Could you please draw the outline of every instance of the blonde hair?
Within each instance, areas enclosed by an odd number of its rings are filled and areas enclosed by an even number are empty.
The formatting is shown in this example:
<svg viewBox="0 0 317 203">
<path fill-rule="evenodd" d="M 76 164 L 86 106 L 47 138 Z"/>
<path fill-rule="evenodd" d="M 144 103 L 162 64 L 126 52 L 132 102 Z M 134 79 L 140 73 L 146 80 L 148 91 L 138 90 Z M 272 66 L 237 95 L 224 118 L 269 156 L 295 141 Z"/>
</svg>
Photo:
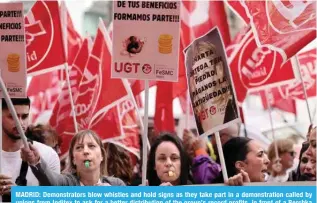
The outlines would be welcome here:
<svg viewBox="0 0 317 203">
<path fill-rule="evenodd" d="M 64 172 L 75 173 L 77 172 L 76 165 L 75 166 L 73 162 L 74 160 L 73 152 L 75 144 L 79 142 L 83 142 L 83 141 L 86 136 L 90 136 L 95 140 L 99 147 L 100 147 L 103 159 L 101 162 L 100 167 L 100 176 L 106 176 L 108 175 L 107 168 L 107 163 L 106 165 L 107 159 L 107 155 L 101 140 L 99 136 L 94 131 L 90 130 L 82 130 L 75 134 L 71 141 L 69 149 L 68 154 L 66 165 L 66 168 Z"/>
<path fill-rule="evenodd" d="M 280 155 L 284 153 L 289 152 L 289 150 L 293 148 L 294 144 L 294 142 L 292 140 L 288 139 L 278 139 L 280 140 L 276 140 L 271 143 L 268 149 L 268 156 L 269 160 L 273 160 L 275 157 L 276 159 L 275 144 L 276 143 L 278 150 L 278 154 Z"/>
</svg>

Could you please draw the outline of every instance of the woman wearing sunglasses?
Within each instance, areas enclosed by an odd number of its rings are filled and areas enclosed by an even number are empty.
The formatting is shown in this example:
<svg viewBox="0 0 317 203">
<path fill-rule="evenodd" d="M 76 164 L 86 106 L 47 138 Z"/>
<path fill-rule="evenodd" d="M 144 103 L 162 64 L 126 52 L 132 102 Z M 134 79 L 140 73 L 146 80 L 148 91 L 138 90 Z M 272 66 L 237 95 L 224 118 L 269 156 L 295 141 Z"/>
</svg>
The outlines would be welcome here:
<svg viewBox="0 0 317 203">
<path fill-rule="evenodd" d="M 296 154 L 294 148 L 294 142 L 289 139 L 279 139 L 271 143 L 268 149 L 268 157 L 271 161 L 271 165 L 269 166 L 270 170 L 270 176 L 269 176 L 267 181 L 270 182 L 282 182 L 293 181 L 292 178 L 291 171 L 292 173 L 292 168 L 297 168 L 295 167 L 294 166 L 294 162 Z M 275 145 L 277 145 L 278 157 L 276 154 L 276 150 Z"/>
</svg>

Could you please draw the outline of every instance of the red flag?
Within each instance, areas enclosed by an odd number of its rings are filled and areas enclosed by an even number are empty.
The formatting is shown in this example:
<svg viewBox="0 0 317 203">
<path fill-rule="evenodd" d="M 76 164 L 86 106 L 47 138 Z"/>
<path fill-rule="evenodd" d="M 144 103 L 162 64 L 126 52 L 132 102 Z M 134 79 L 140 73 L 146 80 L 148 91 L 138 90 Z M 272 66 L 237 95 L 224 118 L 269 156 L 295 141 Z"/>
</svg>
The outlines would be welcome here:
<svg viewBox="0 0 317 203">
<path fill-rule="evenodd" d="M 156 132 L 159 133 L 163 131 L 175 132 L 175 126 L 173 114 L 173 93 L 171 89 L 171 83 L 169 82 L 165 82 L 159 81 L 157 82 L 156 103 L 155 110 L 154 123 L 154 127 Z"/>
<path fill-rule="evenodd" d="M 249 24 L 250 20 L 247 15 L 245 9 L 242 4 L 241 1 L 237 0 L 225 0 L 225 1 L 229 7 L 230 8 L 235 12 L 233 13 L 236 13 L 241 19 L 242 20 L 247 24 Z"/>
<path fill-rule="evenodd" d="M 132 99 L 127 90 L 129 84 L 124 84 L 123 80 L 119 79 L 111 79 L 110 76 L 111 54 L 108 48 L 111 47 L 110 42 L 102 22 L 101 22 L 98 30 L 93 49 L 86 67 L 83 80 L 82 81 L 79 90 L 79 94 L 76 101 L 77 116 L 77 120 L 80 129 L 91 129 L 98 133 L 103 141 L 106 141 L 116 139 L 124 140 L 126 131 L 128 134 L 130 130 L 125 130 L 125 125 L 130 125 L 137 126 L 134 120 L 126 118 L 127 112 L 135 108 L 132 102 L 127 102 L 127 100 Z M 62 154 L 68 148 L 69 142 L 74 131 L 71 125 L 63 135 L 63 145 L 61 148 Z M 115 92 L 113 89 L 115 86 Z"/>
<path fill-rule="evenodd" d="M 67 56 L 68 54 L 67 59 L 69 65 L 72 65 L 78 52 L 80 49 L 83 42 L 82 38 L 81 37 L 77 31 L 76 31 L 74 26 L 70 15 L 67 9 L 66 11 L 67 13 Z M 66 7 L 64 8 L 66 9 Z"/>
<path fill-rule="evenodd" d="M 231 56 L 230 67 L 233 80 L 237 95 L 237 100 L 242 103 L 244 100 L 248 89 L 257 88 L 264 88 L 265 86 L 293 80 L 295 77 L 293 70 L 293 67 L 290 61 L 286 62 L 282 67 L 283 62 L 282 57 L 278 52 L 274 51 L 267 47 L 257 47 L 253 34 L 251 30 L 244 36 L 239 45 L 239 48 L 234 51 Z"/>
<path fill-rule="evenodd" d="M 74 125 L 71 114 L 71 106 L 68 88 L 66 81 L 63 87 L 60 95 L 57 102 L 54 107 L 50 120 L 50 125 L 54 127 L 57 131 L 60 134 L 64 132 L 66 126 L 71 124 Z M 74 61 L 74 63 L 70 71 L 70 81 L 73 99 L 76 100 L 75 96 L 78 94 L 78 90 L 88 58 L 90 51 L 89 44 L 91 43 L 89 39 L 85 39 Z"/>
<path fill-rule="evenodd" d="M 31 102 L 31 114 L 32 122 L 36 122 L 37 118 L 46 111 L 48 111 L 52 110 L 60 92 L 61 92 L 58 76 L 57 71 L 52 71 L 54 72 L 51 72 L 36 76 L 33 76 L 29 86 L 28 89 L 27 94 L 30 98 Z"/>
<path fill-rule="evenodd" d="M 118 109 L 119 107 L 119 112 L 121 123 L 120 123 L 122 127 L 124 133 L 124 137 L 122 138 L 116 139 L 112 139 L 108 141 L 120 146 L 138 157 L 140 156 L 139 130 L 138 123 L 139 120 L 136 114 L 136 109 L 131 99 L 127 99 L 119 104 Z"/>
<path fill-rule="evenodd" d="M 54 70 L 63 68 L 63 65 L 66 61 L 64 54 L 60 17 L 58 3 L 57 1 L 44 1 L 40 0 L 35 3 L 30 11 L 25 18 L 26 51 L 27 53 L 27 73 L 33 75 L 40 74 Z"/>
<path fill-rule="evenodd" d="M 250 19 L 251 25 L 252 25 L 258 46 L 265 45 L 273 46 L 275 50 L 279 51 L 282 55 L 284 61 L 293 56 L 300 50 L 313 40 L 316 38 L 316 1 L 290 0 L 275 0 L 273 1 L 244 1 L 242 2 Z"/>
<path fill-rule="evenodd" d="M 300 54 L 298 54 L 298 59 L 300 67 L 299 66 L 300 70 L 303 81 L 306 91 L 307 97 L 315 97 L 316 95 L 316 49 L 314 49 Z M 283 98 L 288 99 L 297 99 L 306 100 L 303 87 L 301 79 L 296 81 L 279 87 L 277 89 Z"/>
<path fill-rule="evenodd" d="M 286 98 L 283 98 L 276 87 L 273 87 L 275 88 L 260 91 L 260 94 L 262 102 L 264 109 L 268 109 L 269 107 L 269 105 L 272 109 L 274 107 L 284 111 L 296 114 L 296 101 L 290 98 L 284 99 Z M 270 104 L 270 105 L 267 102 L 267 100 Z M 267 90 L 267 94 L 266 92 Z"/>
</svg>

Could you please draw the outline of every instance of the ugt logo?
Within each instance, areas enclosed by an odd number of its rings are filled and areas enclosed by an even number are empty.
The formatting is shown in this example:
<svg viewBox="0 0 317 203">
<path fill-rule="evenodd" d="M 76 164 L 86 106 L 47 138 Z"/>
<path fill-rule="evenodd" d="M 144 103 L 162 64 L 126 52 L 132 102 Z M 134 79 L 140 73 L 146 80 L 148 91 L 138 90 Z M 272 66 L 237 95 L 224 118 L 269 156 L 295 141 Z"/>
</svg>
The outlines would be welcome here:
<svg viewBox="0 0 317 203">
<path fill-rule="evenodd" d="M 276 52 L 271 50 L 267 47 L 257 47 L 254 37 L 250 37 L 242 48 L 241 53 L 239 59 L 239 78 L 246 89 L 262 85 L 268 80 L 273 72 L 275 64 L 276 58 Z M 250 53 L 250 50 L 254 50 Z"/>
</svg>

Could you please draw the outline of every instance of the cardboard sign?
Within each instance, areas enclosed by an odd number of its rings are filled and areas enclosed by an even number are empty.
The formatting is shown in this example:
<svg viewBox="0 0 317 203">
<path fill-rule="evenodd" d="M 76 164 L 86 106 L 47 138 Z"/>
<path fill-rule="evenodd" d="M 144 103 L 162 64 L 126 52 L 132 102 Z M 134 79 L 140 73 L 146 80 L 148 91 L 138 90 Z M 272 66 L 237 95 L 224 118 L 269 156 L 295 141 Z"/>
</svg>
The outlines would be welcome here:
<svg viewBox="0 0 317 203">
<path fill-rule="evenodd" d="M 27 82 L 26 73 L 26 57 L 24 25 L 23 4 L 21 3 L 1 3 L 0 7 L 0 66 L 1 76 L 7 88 L 8 93 L 11 98 L 22 98 L 26 97 L 26 86 Z M 1 98 L 3 93 L 0 90 Z"/>
<path fill-rule="evenodd" d="M 180 37 L 179 39 L 180 27 L 180 1 L 114 1 L 113 36 L 113 46 L 111 78 L 128 78 L 149 80 L 172 81 L 176 82 L 178 79 L 178 69 L 179 47 Z"/>
<path fill-rule="evenodd" d="M 214 28 L 205 35 L 195 40 L 189 47 L 185 49 L 185 59 L 190 96 L 193 108 L 198 131 L 201 136 L 207 136 L 223 129 L 234 123 L 239 122 L 239 113 L 237 106 L 235 94 L 232 82 L 230 70 L 228 66 L 225 52 L 223 42 L 219 33 L 218 28 Z"/>
</svg>

